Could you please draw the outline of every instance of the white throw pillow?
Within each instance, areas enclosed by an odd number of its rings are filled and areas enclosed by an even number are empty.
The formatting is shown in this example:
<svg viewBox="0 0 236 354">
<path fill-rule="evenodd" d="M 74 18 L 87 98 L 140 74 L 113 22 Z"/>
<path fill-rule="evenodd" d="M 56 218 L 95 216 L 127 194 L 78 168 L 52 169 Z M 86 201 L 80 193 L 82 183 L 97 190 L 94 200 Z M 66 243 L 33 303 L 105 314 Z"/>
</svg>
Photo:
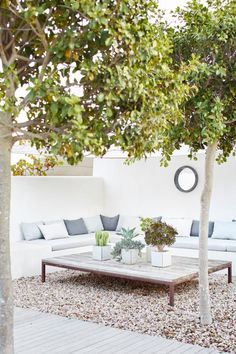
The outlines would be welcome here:
<svg viewBox="0 0 236 354">
<path fill-rule="evenodd" d="M 135 228 L 136 230 L 136 232 L 142 232 L 140 226 L 140 217 L 134 216 L 128 216 L 120 215 L 119 221 L 117 226 L 116 231 L 121 231 L 121 228 L 125 228 L 125 229 L 129 228 L 130 229 Z"/>
<path fill-rule="evenodd" d="M 88 230 L 88 233 L 97 232 L 95 231 L 100 231 L 104 230 L 104 228 L 99 214 L 98 216 L 96 216 L 84 218 L 83 219 Z"/>
<path fill-rule="evenodd" d="M 214 226 L 214 228 L 212 236 L 213 239 L 223 239 L 236 240 L 236 222 L 223 222 L 215 221 Z"/>
<path fill-rule="evenodd" d="M 60 221 L 60 222 L 53 223 L 45 225 L 42 225 L 38 224 L 38 226 L 42 233 L 45 239 L 48 240 L 58 239 L 65 238 L 69 237 L 67 230 L 65 226 L 64 221 Z"/>
<path fill-rule="evenodd" d="M 177 218 L 162 218 L 161 222 L 162 221 L 172 226 L 177 230 L 178 234 L 178 235 L 175 236 L 184 237 L 190 237 L 191 228 L 192 224 L 192 220 L 191 219 Z"/>
</svg>

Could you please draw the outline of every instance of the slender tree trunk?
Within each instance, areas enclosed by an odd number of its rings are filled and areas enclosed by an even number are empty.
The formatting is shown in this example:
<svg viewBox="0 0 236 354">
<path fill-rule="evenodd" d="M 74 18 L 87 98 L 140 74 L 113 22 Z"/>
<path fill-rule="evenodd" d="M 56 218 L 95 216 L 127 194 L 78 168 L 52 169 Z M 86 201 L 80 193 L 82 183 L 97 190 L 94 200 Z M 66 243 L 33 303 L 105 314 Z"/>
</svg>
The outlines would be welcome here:
<svg viewBox="0 0 236 354">
<path fill-rule="evenodd" d="M 12 139 L 11 141 L 11 132 L 8 127 L 0 124 L 0 354 L 13 354 L 13 305 L 12 288 L 10 264 L 10 253 L 9 230 L 10 198 L 11 182 L 10 160 L 11 148 Z M 0 112 L 0 121 L 4 121 L 7 125 L 8 121 L 10 124 L 10 118 L 6 113 Z"/>
<path fill-rule="evenodd" d="M 209 213 L 212 192 L 213 184 L 213 178 L 215 155 L 216 157 L 217 141 L 207 147 L 205 161 L 205 177 L 204 186 L 201 197 L 200 227 L 199 242 L 199 278 L 200 300 L 200 313 L 201 323 L 204 325 L 210 324 L 212 321 L 210 305 L 209 283 L 208 280 L 208 235 Z"/>
</svg>

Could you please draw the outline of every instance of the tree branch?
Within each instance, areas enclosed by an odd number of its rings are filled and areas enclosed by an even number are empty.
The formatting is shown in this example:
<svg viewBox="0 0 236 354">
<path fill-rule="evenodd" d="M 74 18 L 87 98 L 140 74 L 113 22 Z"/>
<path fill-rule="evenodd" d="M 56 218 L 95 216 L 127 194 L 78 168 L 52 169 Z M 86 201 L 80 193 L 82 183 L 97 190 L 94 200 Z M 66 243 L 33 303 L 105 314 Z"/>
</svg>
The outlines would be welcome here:
<svg viewBox="0 0 236 354">
<path fill-rule="evenodd" d="M 227 125 L 236 124 L 236 120 L 231 120 L 230 121 L 226 121 L 223 123 Z"/>
<path fill-rule="evenodd" d="M 15 143 L 16 141 L 25 140 L 31 140 L 33 139 L 44 140 L 50 137 L 51 133 L 50 132 L 40 133 L 32 133 L 28 131 L 24 131 L 20 129 L 15 129 L 15 133 L 19 134 L 21 134 L 13 137 L 13 142 Z"/>
</svg>

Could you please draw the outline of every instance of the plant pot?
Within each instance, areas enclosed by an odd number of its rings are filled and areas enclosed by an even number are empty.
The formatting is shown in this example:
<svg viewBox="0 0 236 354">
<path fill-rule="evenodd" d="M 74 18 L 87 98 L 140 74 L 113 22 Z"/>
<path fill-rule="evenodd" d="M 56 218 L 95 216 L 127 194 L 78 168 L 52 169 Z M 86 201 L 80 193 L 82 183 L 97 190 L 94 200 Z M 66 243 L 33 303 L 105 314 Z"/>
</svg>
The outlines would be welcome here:
<svg viewBox="0 0 236 354">
<path fill-rule="evenodd" d="M 171 253 L 168 251 L 159 252 L 157 251 L 152 251 L 151 254 L 151 260 L 152 266 L 159 267 L 166 267 L 170 266 L 172 262 L 171 257 Z"/>
<path fill-rule="evenodd" d="M 122 263 L 127 264 L 133 264 L 137 263 L 139 256 L 139 250 L 137 249 L 122 249 L 121 253 L 122 259 Z"/>
<path fill-rule="evenodd" d="M 152 250 L 151 246 L 146 246 L 146 261 L 147 263 L 151 263 L 151 256 Z"/>
<path fill-rule="evenodd" d="M 103 261 L 111 259 L 111 246 L 109 245 L 105 246 L 93 246 L 93 258 L 94 260 L 98 260 Z"/>
</svg>

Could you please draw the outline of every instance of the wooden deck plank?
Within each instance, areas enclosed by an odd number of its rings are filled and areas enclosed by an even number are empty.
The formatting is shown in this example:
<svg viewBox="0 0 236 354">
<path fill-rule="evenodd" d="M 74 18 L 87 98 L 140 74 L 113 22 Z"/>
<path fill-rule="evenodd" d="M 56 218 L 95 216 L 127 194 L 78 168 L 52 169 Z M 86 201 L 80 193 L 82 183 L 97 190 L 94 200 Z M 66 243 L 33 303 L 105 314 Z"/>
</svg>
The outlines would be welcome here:
<svg viewBox="0 0 236 354">
<path fill-rule="evenodd" d="M 91 347 L 97 348 L 98 347 L 102 345 L 103 343 L 112 339 L 113 341 L 117 340 L 117 337 L 122 336 L 122 334 L 117 332 L 109 331 L 109 328 L 105 327 L 101 333 L 101 329 L 98 329 L 92 332 L 94 334 L 88 336 L 84 336 L 84 334 L 80 339 L 79 336 L 75 342 L 70 344 L 70 351 L 68 352 L 72 353 L 81 350 L 85 352 L 89 351 Z M 61 354 L 65 353 L 65 349 L 64 345 L 59 348 L 55 350 L 55 354 Z M 79 343 L 78 341 L 79 338 Z"/>
<path fill-rule="evenodd" d="M 120 338 L 124 339 L 123 334 L 118 333 L 114 335 L 111 337 L 109 333 L 108 332 L 101 336 L 96 336 L 96 339 L 92 341 L 87 339 L 87 341 L 79 342 L 79 345 L 73 347 L 73 351 L 71 351 L 72 347 L 70 347 L 70 353 L 75 353 L 79 352 L 84 353 L 89 353 L 93 352 L 93 353 L 97 352 L 97 347 L 102 348 L 102 352 L 104 352 L 104 349 L 108 349 L 112 346 L 116 345 L 119 342 Z M 66 352 L 61 350 L 60 354 L 64 354 Z M 109 340 L 112 338 L 113 342 L 113 343 Z M 110 345 L 107 345 L 107 341 L 108 343 Z"/>
<path fill-rule="evenodd" d="M 154 343 L 158 340 L 159 342 L 163 340 L 163 338 L 159 337 L 152 337 L 152 338 L 149 336 L 145 338 L 140 338 L 134 343 L 130 345 L 129 346 L 129 352 L 133 352 L 133 351 L 138 354 L 142 352 L 142 349 L 147 349 L 147 347 L 153 347 Z M 126 354 L 126 349 L 124 349 L 117 352 L 120 354 Z"/>
<path fill-rule="evenodd" d="M 139 346 L 141 347 L 136 350 L 136 352 L 137 354 L 150 353 L 157 344 L 157 339 L 158 341 L 159 346 L 161 343 L 166 341 L 166 339 L 162 337 L 158 337 L 158 340 L 155 336 L 154 339 L 154 341 L 151 341 L 151 340 L 147 343 L 143 343 L 146 345 L 142 346 Z"/>
<path fill-rule="evenodd" d="M 114 347 L 116 348 L 120 345 L 122 345 L 125 341 L 127 344 L 132 336 L 133 335 L 128 332 L 124 333 L 120 333 L 119 335 L 112 337 L 113 341 L 111 341 L 109 337 L 104 340 L 103 339 L 97 343 L 92 345 L 87 346 L 87 348 L 83 348 L 83 353 L 87 353 L 96 352 L 96 354 L 100 352 L 101 353 L 105 352 L 103 351 L 105 350 L 109 350 L 109 353 L 113 353 L 112 348 L 114 351 Z"/>
<path fill-rule="evenodd" d="M 63 345 L 72 346 L 73 342 L 78 346 L 78 340 L 79 344 L 83 344 L 83 339 L 88 345 L 88 339 L 91 340 L 101 337 L 102 333 L 105 333 L 104 328 L 98 328 L 95 334 L 88 337 L 88 328 L 83 329 L 77 327 L 75 322 L 74 328 L 71 327 L 71 324 L 67 323 L 68 331 L 66 331 L 66 325 L 61 326 L 59 323 L 59 328 L 54 320 L 52 323 L 54 330 L 47 334 L 38 338 L 31 338 L 30 342 L 26 343 L 28 348 L 32 350 L 36 347 L 38 348 L 38 354 L 43 353 L 47 351 L 52 352 L 56 347 L 60 347 Z M 57 332 L 55 337 L 55 327 Z M 22 347 L 20 345 L 20 350 Z"/>
<path fill-rule="evenodd" d="M 163 338 L 104 326 L 104 325 L 72 319 L 44 313 L 40 313 L 29 309 L 16 309 L 15 314 L 15 354 L 86 354 L 127 354 L 139 354 L 144 353 L 148 354 L 155 353 L 167 354 L 172 353 L 187 353 L 220 354 L 211 348 L 205 348 L 194 346 Z"/>
</svg>

